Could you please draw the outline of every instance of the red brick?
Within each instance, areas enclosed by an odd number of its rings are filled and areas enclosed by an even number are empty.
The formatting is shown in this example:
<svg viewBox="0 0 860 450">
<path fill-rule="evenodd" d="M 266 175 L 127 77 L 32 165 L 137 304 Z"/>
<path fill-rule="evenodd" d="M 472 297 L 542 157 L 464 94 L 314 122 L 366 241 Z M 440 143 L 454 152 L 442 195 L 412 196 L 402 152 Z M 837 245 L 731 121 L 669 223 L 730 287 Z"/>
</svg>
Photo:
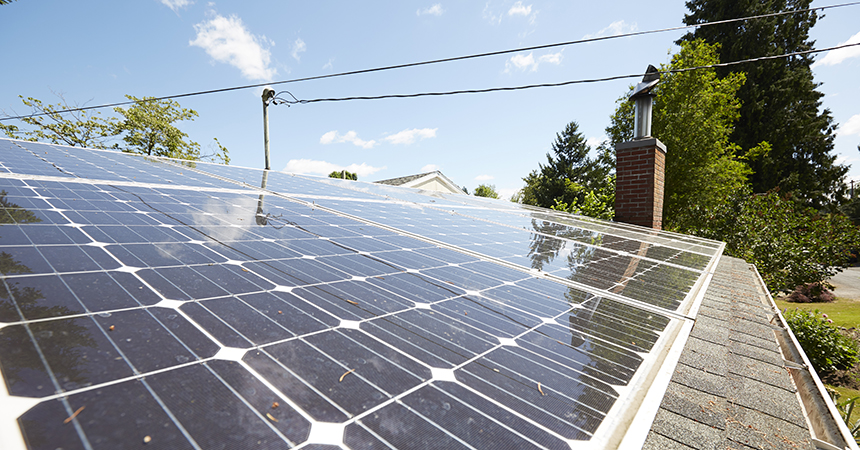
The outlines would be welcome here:
<svg viewBox="0 0 860 450">
<path fill-rule="evenodd" d="M 664 184 L 665 152 L 657 146 L 656 140 L 643 141 L 647 145 L 616 149 L 616 199 L 615 204 L 616 220 L 623 222 L 661 229 L 662 225 L 662 215 Z"/>
</svg>

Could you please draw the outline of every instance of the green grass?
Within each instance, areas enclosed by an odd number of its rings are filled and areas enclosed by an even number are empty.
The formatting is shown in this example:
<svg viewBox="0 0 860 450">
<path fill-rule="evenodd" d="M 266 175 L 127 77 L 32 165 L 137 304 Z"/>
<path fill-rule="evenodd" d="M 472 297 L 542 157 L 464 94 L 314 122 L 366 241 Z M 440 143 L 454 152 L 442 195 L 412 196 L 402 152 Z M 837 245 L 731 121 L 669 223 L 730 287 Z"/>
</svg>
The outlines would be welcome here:
<svg viewBox="0 0 860 450">
<path fill-rule="evenodd" d="M 835 301 L 830 303 L 792 303 L 779 299 L 774 299 L 780 310 L 797 308 L 808 311 L 813 311 L 817 309 L 828 316 L 833 321 L 835 325 L 847 328 L 855 327 L 860 329 L 860 301 L 856 301 L 837 297 Z"/>
<path fill-rule="evenodd" d="M 860 329 L 860 301 L 856 301 L 843 298 L 837 297 L 835 301 L 830 303 L 792 303 L 779 299 L 774 299 L 780 310 L 798 308 L 802 310 L 811 311 L 818 310 L 828 315 L 835 325 L 847 328 L 855 327 Z M 830 388 L 836 390 L 840 395 L 836 403 L 847 400 L 851 398 L 860 396 L 860 390 L 856 390 L 839 386 L 827 385 Z M 853 423 L 860 419 L 860 404 L 858 404 L 853 411 L 851 416 L 847 422 Z"/>
<path fill-rule="evenodd" d="M 851 398 L 860 396 L 860 390 L 856 390 L 848 388 L 836 386 L 828 386 L 840 393 L 839 400 L 840 402 Z M 860 418 L 860 411 L 855 411 L 852 417 L 856 419 Z"/>
<path fill-rule="evenodd" d="M 830 385 L 827 385 L 828 387 L 837 391 L 840 395 L 835 403 L 840 403 L 852 398 L 860 396 L 860 390 L 856 390 L 848 388 Z M 860 419 L 860 401 L 855 407 L 852 413 L 850 418 L 846 422 L 849 424 L 857 423 L 855 422 Z"/>
</svg>

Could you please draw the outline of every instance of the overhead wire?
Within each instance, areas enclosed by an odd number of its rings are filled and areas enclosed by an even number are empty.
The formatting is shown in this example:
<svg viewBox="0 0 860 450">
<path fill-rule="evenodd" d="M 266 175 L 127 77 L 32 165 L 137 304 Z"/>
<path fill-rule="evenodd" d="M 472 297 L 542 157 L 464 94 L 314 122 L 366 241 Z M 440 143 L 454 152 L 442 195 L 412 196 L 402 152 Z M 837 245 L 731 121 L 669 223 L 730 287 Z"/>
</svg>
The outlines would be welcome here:
<svg viewBox="0 0 860 450">
<path fill-rule="evenodd" d="M 64 109 L 52 112 L 35 113 L 27 115 L 0 117 L 0 121 L 15 120 L 49 115 L 131 105 L 134 104 L 241 90 L 252 88 L 286 84 L 377 72 L 493 56 L 608 40 L 718 25 L 814 11 L 860 5 L 860 1 L 845 3 L 737 18 L 697 24 L 587 38 L 562 42 L 453 57 L 409 63 L 321 75 L 271 82 L 251 84 L 143 99 Z M 552 87 L 573 84 L 607 81 L 642 76 L 641 74 L 602 78 L 504 88 L 493 88 L 478 90 L 449 91 L 453 93 L 476 93 L 526 89 L 538 87 Z M 405 98 L 432 95 L 454 95 L 445 93 L 423 93 L 383 96 L 378 98 Z M 363 97 L 346 97 L 342 99 L 370 99 Z M 333 100 L 317 99 L 313 102 Z M 845 48 L 843 47 L 831 47 L 831 49 Z M 812 54 L 818 51 L 807 51 Z"/>
<path fill-rule="evenodd" d="M 391 94 L 375 96 L 362 96 L 331 98 L 298 99 L 288 91 L 283 91 L 278 94 L 287 93 L 295 100 L 289 100 L 281 98 L 279 104 L 306 104 L 322 102 L 332 102 L 362 100 L 372 100 L 398 98 L 413 98 L 431 96 L 440 96 L 522 90 L 549 87 L 556 87 L 569 85 L 602 82 L 631 78 L 640 78 L 645 74 L 640 73 L 636 74 L 621 75 L 599 78 L 575 80 L 553 83 L 546 83 L 506 87 L 502 87 L 466 90 L 460 90 L 436 92 L 429 92 L 406 94 Z M 784 54 L 767 56 L 729 62 L 678 69 L 659 71 L 660 75 L 686 72 L 711 68 L 726 67 L 749 63 L 790 57 L 841 49 L 860 45 L 860 43 L 855 43 L 821 49 L 815 49 Z"/>
</svg>

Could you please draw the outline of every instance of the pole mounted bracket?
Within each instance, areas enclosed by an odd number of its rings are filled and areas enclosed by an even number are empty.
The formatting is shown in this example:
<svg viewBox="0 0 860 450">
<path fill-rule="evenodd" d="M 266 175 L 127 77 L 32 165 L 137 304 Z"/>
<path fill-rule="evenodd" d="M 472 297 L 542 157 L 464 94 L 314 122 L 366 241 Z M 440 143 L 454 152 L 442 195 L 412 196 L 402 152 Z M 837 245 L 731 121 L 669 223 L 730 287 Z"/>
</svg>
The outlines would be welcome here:
<svg viewBox="0 0 860 450">
<path fill-rule="evenodd" d="M 267 87 L 263 89 L 262 96 L 262 100 L 265 105 L 268 105 L 275 96 L 275 92 L 272 88 Z"/>
</svg>

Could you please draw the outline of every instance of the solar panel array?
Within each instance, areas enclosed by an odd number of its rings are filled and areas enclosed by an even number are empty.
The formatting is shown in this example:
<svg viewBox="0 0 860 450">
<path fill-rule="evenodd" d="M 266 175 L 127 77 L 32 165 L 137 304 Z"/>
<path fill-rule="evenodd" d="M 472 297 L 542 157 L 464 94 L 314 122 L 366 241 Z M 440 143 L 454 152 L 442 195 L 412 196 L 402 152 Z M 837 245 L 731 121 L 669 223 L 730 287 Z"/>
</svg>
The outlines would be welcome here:
<svg viewBox="0 0 860 450">
<path fill-rule="evenodd" d="M 493 200 L 210 164 L 185 162 L 11 140 L 0 140 L 0 369 L 8 395 L 0 395 L 0 406 L 21 436 L 3 435 L 3 443 L 34 449 L 208 448 L 567 448 L 582 442 L 609 443 L 626 411 L 637 406 L 633 396 L 659 363 L 658 351 L 672 344 L 669 331 L 683 322 L 698 283 L 721 250 L 719 243 Z"/>
</svg>

